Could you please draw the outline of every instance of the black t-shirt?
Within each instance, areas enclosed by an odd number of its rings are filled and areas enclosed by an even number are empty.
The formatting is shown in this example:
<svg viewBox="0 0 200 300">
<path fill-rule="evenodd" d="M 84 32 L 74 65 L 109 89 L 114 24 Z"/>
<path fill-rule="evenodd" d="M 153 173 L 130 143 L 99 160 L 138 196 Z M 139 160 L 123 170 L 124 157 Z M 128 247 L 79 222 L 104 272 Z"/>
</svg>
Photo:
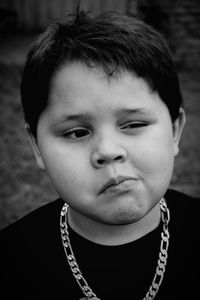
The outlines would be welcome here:
<svg viewBox="0 0 200 300">
<path fill-rule="evenodd" d="M 69 268 L 62 244 L 59 225 L 60 211 L 64 202 L 59 199 L 34 211 L 15 223 L 2 230 L 0 234 L 0 287 L 1 294 L 6 293 L 2 299 L 47 299 L 63 299 L 78 300 L 84 296 Z M 160 246 L 162 226 L 162 221 L 157 228 L 143 237 L 133 242 L 118 246 L 105 246 L 94 243 L 83 238 L 69 228 L 69 233 L 72 247 L 79 266 L 88 284 L 101 300 L 116 300 L 129 299 L 142 300 L 151 285 L 156 269 Z M 168 258 L 165 275 L 155 300 L 174 300 L 195 299 L 199 292 L 200 274 L 199 218 L 200 210 L 200 199 L 190 197 L 184 194 L 170 190 L 165 195 L 171 218 L 169 224 L 170 239 L 168 253 Z"/>
</svg>

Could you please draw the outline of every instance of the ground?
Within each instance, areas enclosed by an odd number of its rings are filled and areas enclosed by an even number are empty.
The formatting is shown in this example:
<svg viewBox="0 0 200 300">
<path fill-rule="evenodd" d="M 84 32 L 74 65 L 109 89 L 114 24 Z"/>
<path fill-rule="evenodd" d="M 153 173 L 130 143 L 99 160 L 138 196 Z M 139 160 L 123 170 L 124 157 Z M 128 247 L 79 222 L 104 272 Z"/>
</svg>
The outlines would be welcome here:
<svg viewBox="0 0 200 300">
<path fill-rule="evenodd" d="M 4 40 L 0 49 L 0 133 L 1 137 L 0 142 L 1 157 L 0 164 L 0 228 L 4 227 L 18 219 L 32 210 L 56 198 L 57 196 L 46 174 L 38 169 L 29 145 L 24 128 L 23 116 L 20 101 L 20 81 L 27 50 L 35 36 L 20 36 L 11 37 Z M 200 77 L 198 71 L 188 71 L 183 69 L 179 73 L 181 85 L 187 116 L 187 125 L 184 131 L 182 140 L 180 153 L 175 163 L 174 175 L 172 179 L 171 187 L 195 196 L 200 196 L 200 103 Z"/>
</svg>

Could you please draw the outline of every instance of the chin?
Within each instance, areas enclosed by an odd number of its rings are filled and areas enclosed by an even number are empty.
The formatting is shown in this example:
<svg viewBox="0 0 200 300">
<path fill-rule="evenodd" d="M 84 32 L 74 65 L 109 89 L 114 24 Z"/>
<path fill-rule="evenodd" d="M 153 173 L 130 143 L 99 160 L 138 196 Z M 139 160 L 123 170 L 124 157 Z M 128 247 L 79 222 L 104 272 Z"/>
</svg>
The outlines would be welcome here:
<svg viewBox="0 0 200 300">
<path fill-rule="evenodd" d="M 113 219 L 107 220 L 109 219 L 103 220 L 97 220 L 101 223 L 105 225 L 116 226 L 122 226 L 129 225 L 135 223 L 140 220 L 140 218 L 136 219 L 128 219 L 122 218 L 124 219 Z"/>
<path fill-rule="evenodd" d="M 110 216 L 108 215 L 102 219 L 98 221 L 107 225 L 117 225 L 115 226 L 128 225 L 134 223 L 135 223 L 144 217 L 144 214 L 141 212 L 131 212 L 130 210 L 126 212 L 121 212 L 117 214 L 111 214 Z"/>
<path fill-rule="evenodd" d="M 118 225 L 127 225 L 132 224 L 137 222 L 144 217 L 140 215 L 138 215 L 131 218 L 132 217 L 121 217 L 117 219 L 116 218 L 115 224 Z"/>
<path fill-rule="evenodd" d="M 124 226 L 136 223 L 136 222 L 140 220 L 120 220 L 118 221 L 112 221 L 114 222 L 109 224 L 109 225 L 116 226 Z"/>
</svg>

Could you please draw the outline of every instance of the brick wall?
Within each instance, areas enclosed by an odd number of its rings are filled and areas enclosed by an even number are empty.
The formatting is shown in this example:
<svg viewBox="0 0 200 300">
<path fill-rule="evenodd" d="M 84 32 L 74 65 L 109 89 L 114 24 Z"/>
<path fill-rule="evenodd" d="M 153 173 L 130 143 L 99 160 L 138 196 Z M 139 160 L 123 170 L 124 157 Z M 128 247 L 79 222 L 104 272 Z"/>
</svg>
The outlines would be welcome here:
<svg viewBox="0 0 200 300">
<path fill-rule="evenodd" d="M 137 3 L 138 15 L 143 19 L 150 23 L 158 29 L 164 34 L 167 39 L 174 56 L 175 60 L 179 69 L 183 68 L 192 71 L 192 70 L 197 71 L 196 70 L 200 71 L 200 0 L 165 0 L 161 1 L 157 0 L 138 0 Z"/>
<path fill-rule="evenodd" d="M 194 69 L 198 68 L 200 71 L 200 4 L 199 0 L 183 0 L 181 1 L 175 1 L 174 9 L 171 14 L 170 21 L 170 33 L 171 43 L 174 49 L 176 59 L 180 67 L 182 65 L 189 69 Z"/>
</svg>

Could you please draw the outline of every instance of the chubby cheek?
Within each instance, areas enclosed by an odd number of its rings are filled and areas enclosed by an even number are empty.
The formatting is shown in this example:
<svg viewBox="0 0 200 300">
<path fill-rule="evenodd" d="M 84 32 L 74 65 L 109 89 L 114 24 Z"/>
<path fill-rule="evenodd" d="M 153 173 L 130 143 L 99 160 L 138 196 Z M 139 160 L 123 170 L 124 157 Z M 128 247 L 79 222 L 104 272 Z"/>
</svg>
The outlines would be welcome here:
<svg viewBox="0 0 200 300">
<path fill-rule="evenodd" d="M 132 162 L 136 167 L 139 171 L 142 178 L 147 188 L 152 189 L 164 189 L 168 187 L 172 175 L 174 163 L 173 141 L 172 136 L 169 134 L 162 137 L 152 139 L 148 141 L 143 145 L 142 144 L 138 151 L 139 155 L 134 157 L 133 158 Z"/>
<path fill-rule="evenodd" d="M 47 172 L 55 188 L 62 198 L 76 197 L 76 195 L 82 195 L 86 193 L 86 189 L 90 181 L 91 180 L 86 181 L 89 176 L 88 171 L 88 166 L 86 166 L 86 161 L 81 155 L 77 156 L 76 153 L 64 151 L 59 151 L 51 149 L 48 153 L 45 153 L 44 158 Z"/>
</svg>

